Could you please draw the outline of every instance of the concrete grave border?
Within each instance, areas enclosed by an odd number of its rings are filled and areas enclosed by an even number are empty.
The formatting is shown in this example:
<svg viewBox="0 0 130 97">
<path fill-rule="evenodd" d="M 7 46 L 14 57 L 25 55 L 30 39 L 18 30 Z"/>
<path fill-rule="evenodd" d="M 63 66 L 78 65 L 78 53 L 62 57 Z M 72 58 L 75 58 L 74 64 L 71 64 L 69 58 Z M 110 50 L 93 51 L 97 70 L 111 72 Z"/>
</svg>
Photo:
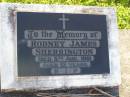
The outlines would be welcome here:
<svg viewBox="0 0 130 97">
<path fill-rule="evenodd" d="M 38 89 L 42 90 L 64 88 L 82 87 L 99 86 L 115 86 L 119 85 L 121 81 L 120 78 L 120 63 L 119 59 L 118 40 L 118 33 L 116 17 L 115 11 L 113 8 L 103 7 L 89 7 L 84 6 L 60 5 L 52 5 L 32 4 L 19 4 L 1 3 L 0 6 L 0 44 L 3 46 L 0 46 L 0 57 L 1 77 L 1 88 L 4 89 L 13 89 L 17 90 L 28 89 Z M 39 77 L 41 76 L 33 77 L 18 77 L 17 74 L 17 39 L 16 24 L 16 20 L 15 13 L 20 11 L 27 12 L 47 12 L 68 13 L 72 13 L 93 14 L 102 14 L 107 16 L 108 28 L 108 42 L 109 48 L 110 70 L 110 74 L 103 74 L 83 75 L 63 76 L 47 76 Z"/>
</svg>

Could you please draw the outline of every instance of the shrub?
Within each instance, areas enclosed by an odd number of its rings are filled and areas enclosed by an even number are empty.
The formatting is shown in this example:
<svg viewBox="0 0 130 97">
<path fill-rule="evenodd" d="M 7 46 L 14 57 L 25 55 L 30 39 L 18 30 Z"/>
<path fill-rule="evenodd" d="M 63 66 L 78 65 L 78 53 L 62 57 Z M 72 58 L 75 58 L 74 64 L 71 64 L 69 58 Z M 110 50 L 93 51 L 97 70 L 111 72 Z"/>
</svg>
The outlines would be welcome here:
<svg viewBox="0 0 130 97">
<path fill-rule="evenodd" d="M 130 0 L 0 0 L 0 2 L 8 2 L 23 3 L 29 3 L 27 4 L 34 3 L 49 4 L 61 4 L 74 5 L 78 5 L 93 6 L 111 6 L 115 8 L 116 8 L 117 11 L 118 23 L 119 28 L 124 29 L 130 29 Z"/>
</svg>

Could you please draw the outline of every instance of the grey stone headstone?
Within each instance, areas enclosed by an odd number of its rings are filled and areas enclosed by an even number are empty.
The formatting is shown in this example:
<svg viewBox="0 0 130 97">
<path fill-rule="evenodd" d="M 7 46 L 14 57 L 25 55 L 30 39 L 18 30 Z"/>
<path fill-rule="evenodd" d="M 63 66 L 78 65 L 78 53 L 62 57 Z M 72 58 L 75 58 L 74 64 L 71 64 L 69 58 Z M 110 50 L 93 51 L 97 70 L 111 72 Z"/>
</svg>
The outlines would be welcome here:
<svg viewBox="0 0 130 97">
<path fill-rule="evenodd" d="M 25 4 L 18 4 L 0 3 L 0 43 L 1 47 L 0 50 L 1 84 L 1 89 L 13 89 L 17 90 L 26 89 L 36 89 L 45 90 L 50 89 L 67 88 L 80 87 L 103 86 L 116 86 L 120 84 L 120 63 L 119 59 L 118 40 L 118 33 L 116 17 L 115 11 L 113 8 L 105 7 L 94 7 L 63 5 L 59 5 Z M 74 72 L 73 65 L 71 69 L 66 67 L 69 63 L 65 64 L 61 70 L 58 66 L 60 66 L 65 57 L 62 59 L 57 59 L 61 62 L 56 62 L 54 66 L 53 62 L 49 65 L 48 60 L 46 64 L 43 62 L 39 61 L 39 57 L 37 54 L 36 50 L 45 51 L 44 45 L 42 48 L 37 48 L 38 45 L 32 45 L 33 41 L 37 42 L 43 41 L 41 35 L 42 26 L 46 28 L 46 32 L 50 33 L 50 38 L 46 38 L 45 41 L 51 38 L 56 39 L 56 34 L 51 34 L 56 32 L 56 28 L 57 29 L 66 33 L 76 33 L 75 31 L 82 33 L 88 33 L 88 38 L 93 40 L 97 48 L 91 45 L 89 49 L 93 52 L 89 55 L 94 54 L 90 58 L 94 63 L 86 62 L 85 70 L 83 67 L 81 68 L 82 62 L 75 62 L 73 63 L 80 67 L 76 67 Z M 65 16 L 69 16 L 74 18 L 81 15 L 82 13 L 81 17 L 86 16 L 102 16 L 101 19 L 103 21 L 103 18 L 106 19 L 106 24 L 101 24 L 105 22 L 101 22 L 94 25 L 94 20 L 92 21 L 93 18 L 89 19 L 93 22 L 88 24 L 93 26 L 80 27 L 80 25 L 87 25 L 85 22 L 82 24 L 82 18 L 79 18 L 79 25 L 75 28 L 71 25 L 77 25 L 72 22 L 70 26 L 66 26 L 65 22 L 62 22 Z M 53 22 L 49 21 L 47 25 L 37 25 L 41 22 L 48 20 L 40 20 L 40 17 L 49 18 L 52 14 L 54 19 L 56 15 L 57 16 L 62 16 L 62 18 L 59 18 L 59 26 L 51 25 L 51 23 L 56 25 L 55 21 L 51 18 Z M 106 25 L 105 32 L 107 33 L 103 35 L 102 29 L 101 32 L 99 28 L 101 26 L 105 27 L 104 25 Z M 65 47 L 69 47 L 70 43 L 73 38 L 72 36 L 71 39 L 67 41 L 64 45 Z M 89 35 L 91 33 L 97 33 L 97 37 L 93 39 Z M 87 69 L 87 67 L 91 66 L 93 63 L 96 67 L 94 68 Z M 39 13 L 39 22 L 35 21 L 37 16 Z M 35 37 L 34 32 L 39 32 L 38 37 Z M 81 60 L 80 57 L 76 57 L 78 61 Z M 54 59 L 54 55 L 49 58 Z M 48 47 L 46 50 L 48 49 L 52 50 L 53 49 Z M 82 36 L 78 39 L 81 41 Z M 57 48 L 60 49 L 62 44 Z M 98 59 L 97 61 L 93 61 L 94 59 Z M 48 53 L 45 57 L 44 58 L 48 57 Z M 65 20 L 70 21 L 69 18 Z M 30 32 L 32 36 L 30 39 Z M 42 40 L 36 40 L 41 38 Z M 26 19 L 29 15 L 31 16 Z M 52 64 L 54 67 L 51 68 Z M 37 68 L 39 65 L 40 69 Z M 73 49 L 78 49 L 77 47 Z M 35 63 L 37 65 L 35 68 Z M 94 29 L 99 29 L 99 31 L 97 30 Z M 55 30 L 51 30 L 54 28 Z M 70 31 L 73 29 L 74 31 Z M 87 50 L 87 48 L 84 49 Z M 95 27 L 93 28 L 90 27 Z"/>
</svg>

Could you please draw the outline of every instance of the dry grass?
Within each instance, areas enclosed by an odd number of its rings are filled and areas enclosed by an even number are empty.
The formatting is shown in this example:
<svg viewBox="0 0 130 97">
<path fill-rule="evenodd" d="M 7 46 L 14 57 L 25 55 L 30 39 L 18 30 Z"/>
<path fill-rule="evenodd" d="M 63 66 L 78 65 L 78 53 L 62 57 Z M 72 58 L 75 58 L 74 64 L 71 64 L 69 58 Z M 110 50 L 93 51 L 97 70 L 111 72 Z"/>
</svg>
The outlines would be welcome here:
<svg viewBox="0 0 130 97">
<path fill-rule="evenodd" d="M 130 97 L 130 30 L 124 30 L 120 31 L 120 36 L 119 34 L 120 42 L 120 53 L 121 57 L 120 55 L 121 63 L 121 69 L 122 77 L 121 75 L 122 79 L 122 83 L 120 87 L 120 97 Z"/>
</svg>

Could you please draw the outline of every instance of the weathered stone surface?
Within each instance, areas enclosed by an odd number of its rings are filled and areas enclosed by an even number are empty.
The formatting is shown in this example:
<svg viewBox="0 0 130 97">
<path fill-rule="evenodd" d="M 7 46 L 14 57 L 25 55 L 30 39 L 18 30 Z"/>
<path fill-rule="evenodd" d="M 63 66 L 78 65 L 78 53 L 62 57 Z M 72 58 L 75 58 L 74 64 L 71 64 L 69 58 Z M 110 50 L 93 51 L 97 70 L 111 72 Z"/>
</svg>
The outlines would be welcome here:
<svg viewBox="0 0 130 97">
<path fill-rule="evenodd" d="M 2 89 L 13 89 L 17 90 L 22 89 L 40 89 L 47 90 L 45 89 L 65 88 L 79 87 L 100 86 L 116 86 L 120 84 L 120 65 L 118 49 L 118 32 L 117 28 L 115 12 L 113 8 L 109 8 L 105 7 L 104 8 L 100 7 L 93 7 L 77 6 L 57 5 L 37 5 L 29 4 L 31 5 L 25 4 L 9 4 L 4 3 L 0 4 L 0 32 L 0 42 L 1 46 L 0 51 L 1 57 L 0 55 L 1 63 L 0 61 L 1 67 L 1 81 Z M 108 20 L 108 36 L 109 48 L 110 68 L 110 74 L 102 74 L 89 75 L 61 76 L 54 76 L 38 77 L 40 76 L 34 77 L 18 77 L 17 74 L 17 42 L 16 21 L 15 12 L 20 12 L 18 11 L 35 12 L 47 12 L 68 13 L 74 13 L 95 14 L 103 14 L 107 16 Z"/>
<path fill-rule="evenodd" d="M 119 36 L 120 42 L 120 49 L 121 63 L 121 74 L 122 84 L 120 86 L 120 96 L 122 97 L 126 97 L 130 95 L 130 30 L 120 30 Z"/>
</svg>

